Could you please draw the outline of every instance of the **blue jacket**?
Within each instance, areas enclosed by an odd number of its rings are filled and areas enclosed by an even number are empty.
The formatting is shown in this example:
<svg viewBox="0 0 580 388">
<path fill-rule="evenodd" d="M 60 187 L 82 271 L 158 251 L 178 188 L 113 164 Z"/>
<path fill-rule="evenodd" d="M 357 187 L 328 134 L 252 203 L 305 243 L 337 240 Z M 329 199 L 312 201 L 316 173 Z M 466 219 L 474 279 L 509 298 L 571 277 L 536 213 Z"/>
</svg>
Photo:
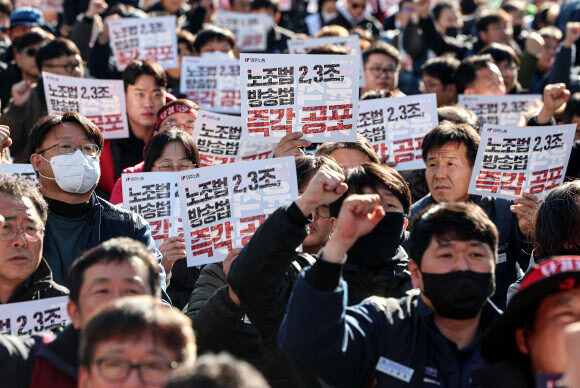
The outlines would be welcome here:
<svg viewBox="0 0 580 388">
<path fill-rule="evenodd" d="M 313 267 L 301 272 L 295 284 L 278 337 L 280 347 L 306 365 L 324 381 L 334 387 L 471 387 L 471 372 L 485 364 L 478 347 L 480 335 L 500 313 L 489 303 L 484 306 L 480 321 L 479 334 L 474 342 L 465 349 L 460 350 L 441 334 L 433 322 L 433 313 L 417 295 L 397 299 L 376 297 L 359 305 L 347 307 L 347 285 L 341 278 L 339 287 L 331 291 L 324 291 L 310 282 L 309 272 L 316 271 L 315 267 L 321 265 L 319 260 Z M 328 266 L 337 265 L 324 262 Z"/>
<path fill-rule="evenodd" d="M 494 295 L 491 299 L 500 309 L 504 309 L 507 303 L 506 299 L 509 286 L 519 278 L 516 266 L 518 262 L 524 273 L 529 263 L 529 259 L 531 250 L 526 241 L 525 237 L 521 232 L 518 225 L 518 220 L 515 214 L 510 211 L 511 201 L 496 198 L 471 195 L 468 201 L 476 204 L 484 210 L 490 219 L 497 227 L 499 234 L 498 259 L 495 272 L 496 280 L 496 290 Z M 436 203 L 431 194 L 429 194 L 414 204 L 411 209 L 411 221 L 419 211 L 428 206 Z"/>
</svg>

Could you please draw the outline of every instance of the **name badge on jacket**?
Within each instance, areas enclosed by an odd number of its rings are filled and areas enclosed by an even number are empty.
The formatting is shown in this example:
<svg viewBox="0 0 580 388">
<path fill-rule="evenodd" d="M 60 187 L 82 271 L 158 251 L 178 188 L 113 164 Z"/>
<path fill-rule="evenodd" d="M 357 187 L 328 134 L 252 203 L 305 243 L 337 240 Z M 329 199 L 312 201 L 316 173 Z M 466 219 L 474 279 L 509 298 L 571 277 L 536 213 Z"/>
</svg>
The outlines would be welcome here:
<svg viewBox="0 0 580 388">
<path fill-rule="evenodd" d="M 403 365 L 383 357 L 380 357 L 376 367 L 377 370 L 388 375 L 403 381 L 409 383 L 412 377 L 414 370 Z"/>
</svg>

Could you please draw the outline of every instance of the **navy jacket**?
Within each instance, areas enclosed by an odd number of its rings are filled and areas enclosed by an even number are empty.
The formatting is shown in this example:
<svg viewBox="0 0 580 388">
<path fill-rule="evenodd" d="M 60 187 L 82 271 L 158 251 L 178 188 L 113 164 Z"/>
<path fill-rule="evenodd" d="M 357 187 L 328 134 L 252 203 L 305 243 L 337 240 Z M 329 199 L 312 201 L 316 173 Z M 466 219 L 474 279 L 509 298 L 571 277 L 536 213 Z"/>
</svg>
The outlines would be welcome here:
<svg viewBox="0 0 580 388">
<path fill-rule="evenodd" d="M 332 387 L 473 387 L 471 381 L 471 372 L 485 364 L 478 347 L 480 335 L 464 350 L 458 351 L 455 345 L 441 334 L 433 322 L 433 313 L 417 295 L 397 299 L 376 297 L 359 305 L 347 307 L 347 283 L 341 279 L 339 287 L 331 291 L 323 291 L 309 282 L 309 272 L 314 272 L 317 265 L 336 265 L 319 261 L 311 268 L 301 272 L 296 282 L 278 337 L 280 347 L 309 367 L 323 380 Z M 481 318 L 479 332 L 483 332 L 490 322 L 501 313 L 489 303 L 484 306 Z"/>
<path fill-rule="evenodd" d="M 496 281 L 496 290 L 494 295 L 491 299 L 500 309 L 504 309 L 507 303 L 507 293 L 509 286 L 518 279 L 518 274 L 516 268 L 516 261 L 525 273 L 529 262 L 531 250 L 526 241 L 525 237 L 521 232 L 518 225 L 518 220 L 515 214 L 510 211 L 511 201 L 496 198 L 471 195 L 469 201 L 481 207 L 496 226 L 499 233 L 498 260 L 495 271 Z M 428 206 L 436 203 L 431 194 L 429 194 L 414 204 L 411 209 L 411 221 L 419 211 Z"/>
</svg>

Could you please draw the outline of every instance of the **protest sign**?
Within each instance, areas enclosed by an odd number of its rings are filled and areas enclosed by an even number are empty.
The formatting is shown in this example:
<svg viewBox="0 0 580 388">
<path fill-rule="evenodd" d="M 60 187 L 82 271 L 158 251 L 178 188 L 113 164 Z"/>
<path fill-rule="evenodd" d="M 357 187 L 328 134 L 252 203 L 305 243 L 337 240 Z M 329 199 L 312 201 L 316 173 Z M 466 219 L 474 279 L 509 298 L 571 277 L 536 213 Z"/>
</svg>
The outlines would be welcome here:
<svg viewBox="0 0 580 388">
<path fill-rule="evenodd" d="M 0 305 L 0 334 L 9 334 L 21 336 L 39 335 L 56 325 L 64 327 L 71 322 L 66 307 L 69 297 L 63 296 L 31 301 Z"/>
<path fill-rule="evenodd" d="M 242 138 L 241 121 L 240 117 L 200 111 L 196 121 L 193 136 L 197 144 L 200 155 L 201 167 L 237 162 L 245 160 L 266 159 L 272 157 L 274 146 L 272 143 L 258 143 L 246 141 Z"/>
<path fill-rule="evenodd" d="M 498 96 L 476 95 L 466 95 L 460 94 L 458 97 L 458 105 L 473 110 L 480 120 L 482 124 L 487 123 L 491 125 L 498 125 L 521 126 L 526 125 L 524 114 L 540 106 L 542 99 L 542 95 L 502 95 Z"/>
<path fill-rule="evenodd" d="M 267 47 L 267 34 L 273 24 L 273 19 L 267 15 L 259 13 L 241 13 L 218 10 L 215 14 L 214 25 L 218 27 L 226 28 L 234 34 L 236 39 L 236 46 L 242 51 L 265 51 Z"/>
<path fill-rule="evenodd" d="M 294 157 L 279 158 L 236 163 L 235 166 L 223 165 L 208 167 L 179 173 L 178 184 L 187 254 L 188 267 L 222 261 L 232 249 L 244 246 L 267 217 L 282 205 L 290 204 L 298 195 Z"/>
<path fill-rule="evenodd" d="M 501 126 L 485 124 L 481 132 L 481 139 L 469 187 L 469 193 L 507 199 L 521 197 L 523 193 L 529 192 L 535 195 L 540 199 L 544 198 L 548 191 L 562 184 L 569 159 L 576 128 L 576 124 L 552 126 L 522 127 Z"/>
<path fill-rule="evenodd" d="M 351 55 L 355 55 L 360 58 L 360 66 L 359 87 L 365 87 L 364 68 L 358 34 L 345 37 L 337 36 L 316 38 L 312 39 L 295 39 L 288 41 L 288 49 L 290 54 L 307 54 L 309 50 L 328 45 L 334 45 L 348 48 Z"/>
<path fill-rule="evenodd" d="M 358 105 L 358 79 L 360 59 L 353 55 L 309 55 L 241 54 L 242 115 L 243 133 L 248 134 L 250 139 L 262 142 L 277 142 L 288 133 L 302 131 L 305 139 L 315 142 L 344 141 L 355 141 Z"/>
<path fill-rule="evenodd" d="M 397 162 L 396 170 L 405 170 L 424 169 L 425 165 L 422 159 L 422 142 L 425 134 L 438 125 L 436 94 L 424 94 L 406 97 L 365 100 L 359 102 L 358 119 L 358 132 L 370 141 L 380 158 L 389 153 L 389 161 Z"/>
<path fill-rule="evenodd" d="M 27 7 L 32 7 L 40 10 L 44 12 L 51 11 L 58 13 L 64 13 L 63 0 L 16 0 L 16 9 Z"/>
<path fill-rule="evenodd" d="M 239 60 L 231 59 L 213 59 L 210 61 L 204 58 L 196 57 L 183 57 L 182 62 L 180 84 L 180 91 L 186 94 L 188 99 L 194 101 L 203 109 L 208 111 L 224 113 L 240 114 L 241 97 L 240 90 L 240 69 Z"/>
<path fill-rule="evenodd" d="M 133 59 L 147 59 L 157 63 L 166 69 L 178 68 L 178 58 L 176 24 L 176 16 L 161 16 L 141 19 L 137 18 L 126 18 L 111 20 L 108 21 L 110 39 L 110 43 L 116 62 L 117 70 L 122 71 L 130 64 Z"/>
<path fill-rule="evenodd" d="M 168 238 L 177 234 L 177 216 L 175 199 L 177 195 L 177 174 L 173 172 L 145 172 L 143 173 L 134 173 L 122 174 L 123 202 L 123 207 L 143 216 L 149 223 L 151 227 L 151 232 L 157 248 Z"/>
<path fill-rule="evenodd" d="M 119 80 L 108 80 L 81 78 L 65 76 L 43 72 L 42 74 L 44 85 L 46 103 L 49 115 L 55 113 L 61 114 L 70 111 L 78 112 L 94 123 L 100 129 L 104 139 L 129 138 L 129 133 L 125 103 L 125 97 L 123 81 Z"/>
<path fill-rule="evenodd" d="M 28 180 L 32 184 L 38 184 L 38 178 L 36 172 L 31 164 L 0 164 L 0 175 L 8 175 L 16 177 L 16 178 Z"/>
</svg>

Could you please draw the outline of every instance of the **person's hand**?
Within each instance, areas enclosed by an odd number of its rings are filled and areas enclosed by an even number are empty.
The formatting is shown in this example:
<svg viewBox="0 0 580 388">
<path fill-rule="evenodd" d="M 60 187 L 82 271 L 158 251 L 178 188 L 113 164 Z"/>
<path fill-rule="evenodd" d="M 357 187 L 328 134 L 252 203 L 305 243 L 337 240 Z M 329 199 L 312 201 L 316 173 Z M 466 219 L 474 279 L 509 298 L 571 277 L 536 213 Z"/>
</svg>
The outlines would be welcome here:
<svg viewBox="0 0 580 388">
<path fill-rule="evenodd" d="M 85 16 L 91 19 L 95 17 L 95 15 L 100 15 L 104 13 L 108 8 L 108 7 L 107 3 L 103 0 L 91 0 L 88 6 L 88 8 L 85 14 Z"/>
<path fill-rule="evenodd" d="M 525 236 L 529 236 L 531 234 L 533 226 L 537 211 L 540 205 L 540 202 L 536 196 L 532 194 L 528 193 L 524 193 L 522 197 L 514 200 L 515 205 L 510 205 L 510 210 L 515 213 L 518 219 L 518 225 L 520 230 Z"/>
<path fill-rule="evenodd" d="M 430 15 L 430 0 L 420 0 L 412 2 L 412 5 L 416 14 L 421 18 L 424 19 L 428 18 Z"/>
<path fill-rule="evenodd" d="M 525 42 L 525 51 L 535 56 L 539 54 L 540 51 L 544 48 L 545 44 L 545 42 L 543 38 L 539 33 L 535 32 L 531 32 Z"/>
<path fill-rule="evenodd" d="M 21 107 L 27 102 L 30 96 L 32 87 L 32 82 L 25 80 L 21 80 L 23 81 L 18 82 L 13 85 L 11 89 L 11 93 L 13 100 L 14 105 Z"/>
<path fill-rule="evenodd" d="M 332 203 L 345 193 L 348 188 L 344 181 L 345 178 L 343 173 L 334 170 L 327 166 L 322 166 L 311 179 L 304 193 L 296 199 L 295 203 L 304 215 L 308 217 L 320 206 Z"/>
<path fill-rule="evenodd" d="M 380 203 L 380 196 L 376 194 L 364 194 L 360 195 L 351 195 L 346 198 L 342 204 L 336 226 L 324 250 L 323 256 L 324 260 L 335 263 L 341 263 L 346 252 L 350 249 L 357 239 L 371 232 L 378 223 L 383 219 L 385 212 Z"/>
<path fill-rule="evenodd" d="M 293 132 L 284 136 L 279 142 L 275 148 L 274 153 L 275 158 L 279 157 L 292 156 L 299 156 L 303 154 L 303 151 L 299 147 L 307 147 L 311 145 L 311 140 L 301 139 L 304 133 L 300 132 Z"/>
<path fill-rule="evenodd" d="M 389 167 L 395 168 L 398 164 L 396 161 L 389 161 L 390 156 L 389 154 L 385 154 L 384 156 L 380 158 L 380 163 Z"/>
<path fill-rule="evenodd" d="M 570 91 L 566 89 L 566 85 L 562 82 L 557 84 L 550 84 L 545 87 L 543 93 L 543 105 L 538 115 L 537 120 L 538 124 L 544 124 L 549 122 L 556 112 L 570 97 Z"/>
<path fill-rule="evenodd" d="M 10 134 L 9 127 L 4 125 L 0 125 L 0 151 L 3 149 L 12 145 L 12 139 L 10 138 Z"/>
<path fill-rule="evenodd" d="M 165 270 L 166 274 L 171 273 L 173 266 L 177 260 L 182 259 L 186 257 L 186 249 L 185 242 L 184 238 L 179 236 L 169 238 L 163 242 L 159 249 L 163 257 L 161 263 Z"/>
<path fill-rule="evenodd" d="M 229 252 L 222 264 L 223 271 L 227 278 L 230 269 L 233 262 L 238 256 L 242 249 L 241 248 L 237 248 Z M 239 299 L 230 286 L 228 284 L 228 293 L 230 298 L 235 304 L 240 305 Z"/>
<path fill-rule="evenodd" d="M 563 43 L 564 47 L 569 48 L 580 38 L 580 22 L 570 22 L 566 23 L 566 35 Z"/>
</svg>

